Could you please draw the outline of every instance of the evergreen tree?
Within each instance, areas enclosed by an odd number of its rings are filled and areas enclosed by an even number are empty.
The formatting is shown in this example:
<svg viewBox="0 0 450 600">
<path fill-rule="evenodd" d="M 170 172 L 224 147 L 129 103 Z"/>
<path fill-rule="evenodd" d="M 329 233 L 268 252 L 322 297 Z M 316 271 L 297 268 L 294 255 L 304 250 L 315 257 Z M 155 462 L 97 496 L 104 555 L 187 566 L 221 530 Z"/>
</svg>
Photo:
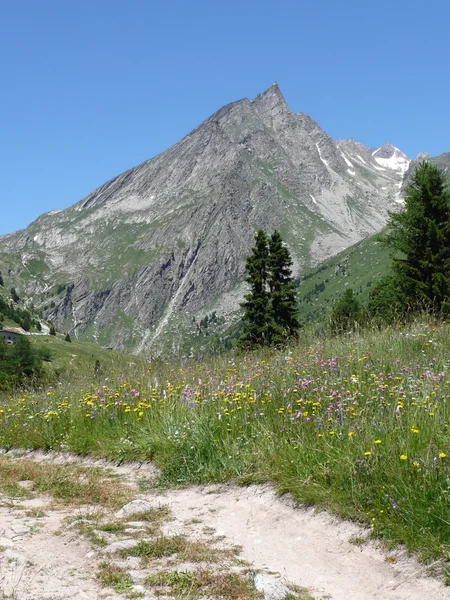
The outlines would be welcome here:
<svg viewBox="0 0 450 600">
<path fill-rule="evenodd" d="M 299 326 L 295 313 L 296 307 L 295 286 L 293 282 L 290 268 L 292 261 L 288 251 L 283 245 L 280 235 L 276 230 L 269 239 L 262 230 L 258 230 L 255 237 L 255 245 L 246 262 L 247 275 L 246 280 L 250 285 L 250 291 L 245 297 L 245 301 L 241 305 L 244 309 L 243 321 L 244 325 L 243 332 L 240 339 L 240 345 L 247 346 L 265 345 L 282 343 L 295 334 Z"/>
<path fill-rule="evenodd" d="M 1 271 L 0 272 L 0 286 L 4 287 L 2 286 L 4 286 L 4 282 Z"/>
<path fill-rule="evenodd" d="M 299 327 L 299 323 L 295 315 L 296 309 L 296 298 L 295 285 L 293 282 L 291 269 L 292 261 L 289 252 L 282 242 L 281 235 L 276 230 L 269 239 L 268 282 L 270 301 L 270 317 L 268 325 L 268 337 L 269 343 L 281 343 L 289 337 L 295 335 Z"/>
<path fill-rule="evenodd" d="M 56 332 L 55 328 L 51 323 L 49 331 L 49 335 L 56 336 Z"/>
<path fill-rule="evenodd" d="M 245 279 L 250 285 L 250 292 L 244 296 L 245 300 L 241 305 L 244 310 L 243 320 L 244 322 L 244 329 L 240 341 L 240 345 L 247 346 L 264 345 L 267 341 L 267 327 L 269 300 L 269 296 L 266 288 L 267 280 L 267 265 L 269 256 L 267 235 L 261 230 L 258 230 L 255 236 L 255 245 L 252 249 L 252 253 L 247 257 L 246 266 L 247 275 Z"/>
<path fill-rule="evenodd" d="M 70 333 L 66 333 L 65 340 L 67 342 L 71 342 L 71 338 L 69 334 Z"/>
<path fill-rule="evenodd" d="M 331 315 L 331 325 L 332 329 L 338 332 L 342 332 L 349 331 L 361 320 L 362 314 L 359 302 L 352 289 L 348 288 L 334 306 Z"/>
<path fill-rule="evenodd" d="M 384 276 L 372 286 L 365 309 L 366 315 L 373 324 L 381 326 L 387 323 L 391 323 L 399 320 L 404 321 L 408 311 L 408 307 L 402 294 L 394 277 L 390 276 Z"/>
<path fill-rule="evenodd" d="M 448 314 L 450 310 L 450 193 L 446 187 L 445 175 L 431 163 L 423 162 L 416 170 L 406 190 L 404 210 L 397 214 L 391 214 L 386 241 L 400 256 L 393 259 L 394 284 L 410 311 L 424 310 L 438 314 Z"/>
</svg>

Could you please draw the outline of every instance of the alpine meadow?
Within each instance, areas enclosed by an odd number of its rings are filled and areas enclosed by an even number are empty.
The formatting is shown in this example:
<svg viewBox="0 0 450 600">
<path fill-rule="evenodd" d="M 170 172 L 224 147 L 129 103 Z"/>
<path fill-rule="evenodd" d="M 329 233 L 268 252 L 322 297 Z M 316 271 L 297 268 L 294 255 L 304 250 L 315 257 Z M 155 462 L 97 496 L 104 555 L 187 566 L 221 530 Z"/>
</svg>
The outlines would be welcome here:
<svg viewBox="0 0 450 600">
<path fill-rule="evenodd" d="M 26 229 L 0 238 L 0 446 L 6 457 L 18 449 L 107 460 L 119 465 L 135 461 L 154 464 L 158 475 L 139 490 L 144 494 L 210 484 L 269 484 L 304 507 L 315 507 L 362 526 L 364 534 L 354 544 L 379 543 L 385 549 L 400 548 L 416 557 L 425 572 L 450 585 L 450 193 L 449 188 L 450 154 L 412 160 L 390 143 L 371 149 L 352 139 L 334 141 L 307 114 L 291 112 L 276 83 L 257 97 L 227 104 L 167 151 L 112 179 L 70 208 L 42 215 Z M 101 562 L 102 579 L 134 596 L 171 587 L 174 598 L 205 598 L 195 586 L 175 587 L 195 579 L 190 559 L 183 561 L 186 571 L 171 571 L 142 583 L 142 590 L 117 577 L 133 563 L 162 559 L 141 538 L 138 549 L 123 546 L 116 565 Z M 152 514 L 160 543 L 168 542 L 158 520 L 166 508 Z M 0 493 L 19 496 L 18 488 L 0 481 Z M 217 594 L 217 598 L 262 598 L 253 589 L 249 595 Z M 84 531 L 97 541 L 98 529 L 84 522 Z M 149 526 L 138 516 L 132 520 L 148 533 Z M 180 542 L 172 554 L 184 552 Z M 21 473 L 21 483 L 33 478 Z"/>
</svg>

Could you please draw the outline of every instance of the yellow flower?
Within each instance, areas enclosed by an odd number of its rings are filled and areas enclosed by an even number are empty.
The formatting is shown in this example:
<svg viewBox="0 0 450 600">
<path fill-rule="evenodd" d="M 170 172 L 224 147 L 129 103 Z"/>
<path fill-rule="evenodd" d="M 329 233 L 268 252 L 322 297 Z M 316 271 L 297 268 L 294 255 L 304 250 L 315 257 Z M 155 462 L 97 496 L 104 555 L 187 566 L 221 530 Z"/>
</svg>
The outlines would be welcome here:
<svg viewBox="0 0 450 600">
<path fill-rule="evenodd" d="M 374 443 L 377 444 L 381 444 L 382 443 L 381 440 L 378 439 L 377 441 L 376 439 Z"/>
<path fill-rule="evenodd" d="M 443 452 L 442 451 L 439 455 L 439 458 L 444 459 L 442 458 L 446 458 L 447 455 Z"/>
<path fill-rule="evenodd" d="M 348 437 L 352 437 L 354 434 L 353 430 L 352 432 L 351 430 L 348 434 Z"/>
<path fill-rule="evenodd" d="M 400 460 L 407 460 L 408 456 L 404 454 L 403 453 L 400 457 Z"/>
<path fill-rule="evenodd" d="M 367 451 L 365 452 L 364 453 L 365 456 L 370 456 L 371 454 L 371 452 L 369 451 Z"/>
</svg>

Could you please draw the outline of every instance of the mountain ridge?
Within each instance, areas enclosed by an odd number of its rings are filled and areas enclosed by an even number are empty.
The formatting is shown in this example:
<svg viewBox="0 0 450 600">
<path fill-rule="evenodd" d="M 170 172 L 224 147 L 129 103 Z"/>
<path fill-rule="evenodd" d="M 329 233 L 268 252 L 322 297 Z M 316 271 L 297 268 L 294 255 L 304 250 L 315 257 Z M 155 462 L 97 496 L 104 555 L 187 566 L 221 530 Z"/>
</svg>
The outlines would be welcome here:
<svg viewBox="0 0 450 600">
<path fill-rule="evenodd" d="M 388 165 L 380 165 L 371 150 L 352 140 L 333 141 L 308 114 L 291 112 L 277 83 L 252 100 L 242 99 L 221 108 L 169 149 L 111 179 L 68 209 L 42 215 L 24 230 L 0 237 L 0 269 L 15 286 L 43 308 L 45 317 L 80 339 L 93 339 L 116 348 L 151 349 L 169 330 L 171 340 L 195 328 L 192 323 L 213 310 L 229 323 L 235 317 L 245 290 L 244 280 L 245 258 L 251 247 L 255 229 L 280 230 L 293 258 L 295 275 L 384 227 L 388 210 L 399 210 L 403 173 Z M 56 293 L 64 285 L 65 293 Z"/>
</svg>

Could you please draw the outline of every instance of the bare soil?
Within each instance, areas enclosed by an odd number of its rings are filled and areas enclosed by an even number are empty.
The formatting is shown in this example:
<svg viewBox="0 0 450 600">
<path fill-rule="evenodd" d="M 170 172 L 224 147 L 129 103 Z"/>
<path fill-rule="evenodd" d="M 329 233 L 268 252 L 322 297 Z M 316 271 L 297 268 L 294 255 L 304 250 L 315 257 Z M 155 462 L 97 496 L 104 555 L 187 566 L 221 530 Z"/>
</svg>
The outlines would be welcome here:
<svg viewBox="0 0 450 600">
<path fill-rule="evenodd" d="M 238 559 L 216 566 L 221 570 L 248 574 L 262 572 L 282 586 L 267 586 L 262 592 L 266 600 L 282 598 L 283 585 L 302 586 L 314 598 L 341 600 L 450 600 L 450 588 L 428 574 L 429 567 L 421 565 L 402 551 L 387 552 L 370 540 L 360 544 L 369 533 L 356 525 L 307 508 L 295 506 L 291 500 L 277 497 L 269 486 L 253 486 L 242 488 L 225 485 L 140 493 L 138 482 L 151 479 L 156 472 L 151 465 L 123 465 L 119 467 L 94 461 L 76 461 L 84 464 L 107 466 L 116 477 L 131 488 L 135 499 L 144 501 L 143 507 L 169 505 L 172 517 L 164 521 L 157 535 L 180 535 L 209 544 L 211 548 L 242 547 Z M 120 558 L 112 552 L 114 542 L 132 545 L 149 534 L 141 522 L 126 522 L 137 517 L 122 511 L 100 511 L 94 506 L 62 506 L 49 497 L 33 493 L 33 481 L 24 481 L 20 484 L 30 492 L 27 499 L 14 499 L 0 493 L 0 600 L 85 600 L 131 598 L 155 599 L 157 590 L 145 583 L 145 578 L 163 568 L 187 572 L 198 567 L 171 559 L 142 562 L 137 557 Z M 120 593 L 102 585 L 98 578 L 99 567 L 110 560 L 131 575 L 132 585 Z M 102 521 L 122 523 L 122 531 L 97 534 L 101 542 L 88 536 L 78 525 Z M 60 463 L 77 459 L 65 455 L 47 455 L 33 453 L 33 460 Z M 11 460 L 22 460 L 19 455 Z"/>
</svg>

